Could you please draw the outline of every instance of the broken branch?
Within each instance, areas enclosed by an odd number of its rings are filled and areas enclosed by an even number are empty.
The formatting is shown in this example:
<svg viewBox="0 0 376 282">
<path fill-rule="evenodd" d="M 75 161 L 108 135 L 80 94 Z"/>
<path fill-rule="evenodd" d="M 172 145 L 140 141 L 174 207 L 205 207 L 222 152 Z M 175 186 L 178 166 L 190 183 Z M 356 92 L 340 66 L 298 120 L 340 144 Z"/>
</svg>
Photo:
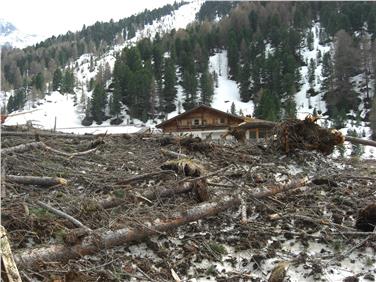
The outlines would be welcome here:
<svg viewBox="0 0 376 282">
<path fill-rule="evenodd" d="M 51 212 L 59 216 L 68 220 L 78 227 L 79 227 L 83 228 L 87 230 L 92 230 L 86 226 L 78 220 L 62 211 L 59 210 L 41 201 L 37 201 L 37 204 L 41 206 Z"/>
<path fill-rule="evenodd" d="M 6 180 L 11 182 L 14 183 L 26 185 L 46 186 L 65 185 L 67 184 L 67 180 L 63 178 L 53 177 L 40 177 L 30 176 L 26 176 L 6 175 Z"/>
</svg>

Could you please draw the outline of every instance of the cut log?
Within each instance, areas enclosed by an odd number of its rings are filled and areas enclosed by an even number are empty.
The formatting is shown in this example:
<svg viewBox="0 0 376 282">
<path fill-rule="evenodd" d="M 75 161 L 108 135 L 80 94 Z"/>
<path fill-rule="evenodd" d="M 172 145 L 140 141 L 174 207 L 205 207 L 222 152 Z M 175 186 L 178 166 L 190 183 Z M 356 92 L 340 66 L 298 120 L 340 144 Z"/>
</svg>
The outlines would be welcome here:
<svg viewBox="0 0 376 282">
<path fill-rule="evenodd" d="M 4 131 L 1 133 L 2 137 L 12 136 L 29 137 L 36 137 L 34 136 L 47 137 L 65 138 L 80 139 L 91 139 L 96 138 L 96 136 L 87 134 L 83 135 L 73 134 L 55 133 L 43 132 L 34 132 L 26 131 L 28 132 L 9 131 Z"/>
<path fill-rule="evenodd" d="M 28 151 L 28 150 L 37 148 L 41 148 L 45 145 L 44 144 L 43 142 L 30 142 L 32 143 L 23 144 L 16 146 L 2 149 L 1 152 L 2 155 L 13 153 L 16 153 Z"/>
<path fill-rule="evenodd" d="M 19 184 L 27 185 L 46 186 L 65 185 L 67 184 L 67 180 L 63 178 L 53 177 L 44 177 L 26 176 L 6 175 L 6 181 Z"/>
<path fill-rule="evenodd" d="M 350 142 L 354 144 L 359 144 L 363 145 L 376 147 L 376 141 L 364 139 L 348 136 L 346 136 L 345 138 L 345 142 L 346 141 Z"/>
<path fill-rule="evenodd" d="M 40 148 L 53 152 L 60 155 L 66 156 L 72 158 L 76 156 L 80 156 L 88 154 L 95 151 L 98 148 L 94 148 L 86 151 L 74 153 L 68 153 L 60 151 L 50 147 L 44 143 L 42 142 L 30 142 L 32 143 L 23 144 L 16 146 L 8 148 L 2 149 L 0 154 L 4 155 L 12 153 L 18 153 L 25 152 L 31 149 Z"/>
<path fill-rule="evenodd" d="M 14 261 L 12 253 L 5 229 L 1 224 L 0 227 L 0 233 L 1 255 L 1 281 L 18 282 L 22 282 L 17 266 Z"/>
<path fill-rule="evenodd" d="M 162 220 L 158 219 L 153 222 L 147 222 L 138 228 L 125 228 L 114 231 L 109 231 L 102 233 L 95 231 L 83 239 L 80 243 L 70 246 L 60 245 L 60 244 L 20 251 L 15 255 L 15 261 L 20 268 L 32 268 L 37 266 L 41 262 L 49 262 L 66 261 L 70 259 L 78 258 L 85 255 L 93 254 L 103 249 L 134 242 L 150 236 L 159 234 L 176 228 L 182 225 L 208 217 L 215 215 L 231 208 L 238 207 L 241 203 L 240 197 L 229 197 L 220 201 L 214 202 L 207 202 L 196 206 L 190 209 L 172 215 L 169 220 Z M 300 183 L 304 181 L 294 181 L 294 185 L 286 185 L 285 189 L 280 188 L 271 190 L 268 194 L 265 192 L 254 194 L 254 197 L 259 198 L 286 191 L 295 188 Z"/>
<path fill-rule="evenodd" d="M 140 240 L 153 235 L 159 234 L 173 229 L 190 222 L 196 221 L 203 218 L 215 215 L 230 208 L 240 205 L 240 198 L 230 198 L 219 202 L 206 203 L 199 205 L 180 213 L 175 214 L 170 220 L 158 220 L 152 223 L 147 223 L 137 228 L 125 228 L 114 231 L 109 231 L 103 234 L 94 232 L 95 233 L 86 237 L 78 244 L 71 246 L 67 246 L 59 244 L 50 246 L 24 250 L 19 252 L 15 255 L 15 261 L 19 268 L 32 268 L 37 266 L 41 262 L 47 263 L 49 262 L 66 261 L 70 259 L 78 258 L 85 255 L 93 254 L 103 249 L 125 244 Z"/>
</svg>

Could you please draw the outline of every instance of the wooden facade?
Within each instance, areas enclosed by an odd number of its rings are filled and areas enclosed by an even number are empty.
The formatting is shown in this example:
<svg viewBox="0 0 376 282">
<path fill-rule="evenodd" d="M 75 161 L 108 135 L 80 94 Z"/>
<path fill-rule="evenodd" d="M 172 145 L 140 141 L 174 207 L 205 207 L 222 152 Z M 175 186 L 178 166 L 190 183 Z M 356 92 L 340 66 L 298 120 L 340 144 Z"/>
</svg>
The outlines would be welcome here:
<svg viewBox="0 0 376 282">
<path fill-rule="evenodd" d="M 200 106 L 167 120 L 156 126 L 157 128 L 162 129 L 164 133 L 179 134 L 190 134 L 202 138 L 220 139 L 221 138 L 231 137 L 230 129 L 236 128 L 244 133 L 244 139 L 256 139 L 269 137 L 271 133 L 271 129 L 274 127 L 274 123 L 253 118 L 236 116 L 201 104 Z"/>
<path fill-rule="evenodd" d="M 237 125 L 244 120 L 240 117 L 226 113 L 204 105 L 201 105 L 193 109 L 185 112 L 168 120 L 161 123 L 156 127 L 162 129 L 164 133 L 180 132 L 207 131 L 224 130 L 231 126 Z"/>
</svg>

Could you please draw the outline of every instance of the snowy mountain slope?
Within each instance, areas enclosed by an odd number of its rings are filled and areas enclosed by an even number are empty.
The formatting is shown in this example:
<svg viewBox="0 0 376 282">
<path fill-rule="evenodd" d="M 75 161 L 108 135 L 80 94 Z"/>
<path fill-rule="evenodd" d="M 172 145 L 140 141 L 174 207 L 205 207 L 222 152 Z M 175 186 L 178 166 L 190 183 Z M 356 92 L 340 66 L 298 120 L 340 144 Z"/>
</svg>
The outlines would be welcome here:
<svg viewBox="0 0 376 282">
<path fill-rule="evenodd" d="M 139 40 L 146 37 L 153 38 L 157 32 L 164 34 L 175 28 L 183 28 L 195 20 L 195 15 L 202 4 L 202 0 L 197 0 L 182 6 L 172 14 L 152 23 L 137 31 L 135 37 L 111 48 L 108 52 L 99 57 L 92 54 L 84 54 L 77 60 L 71 63 L 69 67 L 73 69 L 78 82 L 75 91 L 76 95 L 68 94 L 63 95 L 56 92 L 40 101 L 36 107 L 37 111 L 23 115 L 11 117 L 6 120 L 6 125 L 17 124 L 23 124 L 30 120 L 44 128 L 50 129 L 54 127 L 55 116 L 57 120 L 56 128 L 61 131 L 81 133 L 104 132 L 133 132 L 139 130 L 141 126 L 153 126 L 161 120 L 151 120 L 144 124 L 140 121 L 131 118 L 126 112 L 126 107 L 123 106 L 121 114 L 124 118 L 124 122 L 119 126 L 110 126 L 109 119 L 100 125 L 93 125 L 85 128 L 81 124 L 85 110 L 77 101 L 84 100 L 91 97 L 92 93 L 87 91 L 87 83 L 96 76 L 100 67 L 108 63 L 113 70 L 116 56 L 124 47 L 134 45 Z M 314 109 L 326 113 L 326 106 L 321 89 L 322 79 L 322 59 L 319 59 L 318 53 L 323 57 L 325 53 L 330 52 L 333 48 L 332 44 L 320 44 L 320 37 L 321 27 L 319 22 L 312 24 L 311 30 L 313 34 L 313 48 L 312 52 L 307 47 L 301 48 L 301 55 L 307 65 L 300 68 L 301 78 L 301 90 L 295 94 L 298 118 L 302 119 L 308 114 L 313 113 Z M 240 110 L 244 115 L 252 115 L 255 107 L 253 102 L 243 103 L 240 99 L 239 87 L 236 82 L 228 78 L 227 50 L 219 50 L 209 58 L 209 72 L 218 74 L 218 80 L 215 86 L 213 100 L 211 106 L 229 113 L 233 102 L 238 114 Z M 345 128 L 341 129 L 342 134 L 348 134 L 349 129 L 354 130 L 368 138 L 372 135 L 368 124 L 364 122 L 356 123 L 349 120 Z M 308 65 L 311 59 L 316 63 L 314 87 L 317 96 L 312 97 L 307 96 L 307 90 L 311 87 L 308 78 Z M 170 118 L 184 111 L 181 106 L 184 100 L 183 88 L 178 83 L 177 88 L 176 110 L 166 116 Z M 365 98 L 364 87 L 364 73 L 353 77 L 354 91 L 358 92 L 361 98 Z M 374 148 L 366 148 L 364 157 L 375 157 Z M 331 126 L 331 123 L 325 115 L 318 123 L 322 125 Z M 364 103 L 360 103 L 359 109 L 363 118 L 365 113 Z M 266 57 L 273 52 L 272 46 L 267 46 Z M 370 93 L 373 93 L 373 81 L 369 80 Z M 348 148 L 344 155 L 350 155 L 350 144 L 345 144 Z M 91 57 L 94 62 L 94 68 L 90 71 Z M 26 105 L 26 111 L 31 107 Z M 177 76 L 181 78 L 178 71 Z"/>
<path fill-rule="evenodd" d="M 244 115 L 253 115 L 254 109 L 254 105 L 252 101 L 246 102 L 248 103 L 241 102 L 239 88 L 235 81 L 229 79 L 228 74 L 228 66 L 227 51 L 224 50 L 210 57 L 209 64 L 210 73 L 211 72 L 215 71 L 218 76 L 218 87 L 215 88 L 213 101 L 211 106 L 217 109 L 230 112 L 231 108 L 231 104 L 234 103 L 236 112 L 242 111 Z"/>
<path fill-rule="evenodd" d="M 323 113 L 326 111 L 326 106 L 323 100 L 323 94 L 321 91 L 321 84 L 323 80 L 322 73 L 322 63 L 317 57 L 318 52 L 321 52 L 321 59 L 324 54 L 330 51 L 330 45 L 321 45 L 319 42 L 319 38 L 321 30 L 320 23 L 316 23 L 312 26 L 311 30 L 314 36 L 313 45 L 313 49 L 314 50 L 310 51 L 307 46 L 302 49 L 301 53 L 304 60 L 308 65 L 311 59 L 313 59 L 316 65 L 315 74 L 316 80 L 314 84 L 314 90 L 319 94 L 313 97 L 307 97 L 307 94 L 306 94 L 310 87 L 308 80 L 308 66 L 304 66 L 300 68 L 300 72 L 302 77 L 302 86 L 300 91 L 295 94 L 295 99 L 297 106 L 297 117 L 302 119 L 308 114 L 312 114 L 314 109 Z"/>
<path fill-rule="evenodd" d="M 167 33 L 174 29 L 184 28 L 195 20 L 195 16 L 204 1 L 202 0 L 194 0 L 182 6 L 170 15 L 163 17 L 149 25 L 145 25 L 144 29 L 136 31 L 136 36 L 130 40 L 126 40 L 123 44 L 113 46 L 108 52 L 99 57 L 92 54 L 84 54 L 79 58 L 66 67 L 72 68 L 77 82 L 77 87 L 75 88 L 76 98 L 71 94 L 64 95 L 54 92 L 49 96 L 39 101 L 36 106 L 37 111 L 21 115 L 10 117 L 5 121 L 5 125 L 25 124 L 28 121 L 32 121 L 37 125 L 46 129 L 53 129 L 55 117 L 57 118 L 57 129 L 63 131 L 81 133 L 100 133 L 109 130 L 108 132 L 134 132 L 140 129 L 143 125 L 139 120 L 131 119 L 123 109 L 124 123 L 119 126 L 110 126 L 109 121 L 104 122 L 101 126 L 92 125 L 88 127 L 84 127 L 80 124 L 84 116 L 84 110 L 81 106 L 74 102 L 74 98 L 80 101 L 82 94 L 86 99 L 90 98 L 92 93 L 87 91 L 87 83 L 98 74 L 99 67 L 109 63 L 112 70 L 115 63 L 117 53 L 121 51 L 124 47 L 134 45 L 141 39 L 146 37 L 153 38 L 158 31 L 161 34 Z M 3 93 L 0 104 L 5 105 L 8 96 Z M 92 56 L 95 66 L 90 71 L 90 60 Z M 26 113 L 30 107 L 30 103 L 23 108 Z M 60 109 L 48 108 L 51 104 L 55 105 Z M 155 122 L 150 121 L 145 125 L 155 125 Z M 129 126 L 128 123 L 136 124 Z M 180 86 L 180 94 L 182 90 Z"/>
<path fill-rule="evenodd" d="M 33 34 L 27 34 L 19 30 L 12 24 L 2 19 L 0 19 L 0 46 L 9 46 L 13 47 L 22 48 L 35 44 L 43 40 L 44 38 L 45 37 Z"/>
</svg>

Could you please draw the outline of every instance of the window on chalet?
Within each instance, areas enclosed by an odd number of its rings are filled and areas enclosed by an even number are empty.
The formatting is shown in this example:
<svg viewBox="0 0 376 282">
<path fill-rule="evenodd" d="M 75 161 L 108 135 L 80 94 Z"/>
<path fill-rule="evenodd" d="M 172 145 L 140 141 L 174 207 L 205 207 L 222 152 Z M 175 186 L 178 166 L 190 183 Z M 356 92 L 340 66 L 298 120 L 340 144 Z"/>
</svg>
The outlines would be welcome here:
<svg viewBox="0 0 376 282">
<path fill-rule="evenodd" d="M 194 119 L 193 122 L 194 125 L 200 125 L 200 120 L 198 119 Z"/>
<path fill-rule="evenodd" d="M 224 124 L 225 122 L 225 118 L 219 118 L 219 124 Z"/>
</svg>

